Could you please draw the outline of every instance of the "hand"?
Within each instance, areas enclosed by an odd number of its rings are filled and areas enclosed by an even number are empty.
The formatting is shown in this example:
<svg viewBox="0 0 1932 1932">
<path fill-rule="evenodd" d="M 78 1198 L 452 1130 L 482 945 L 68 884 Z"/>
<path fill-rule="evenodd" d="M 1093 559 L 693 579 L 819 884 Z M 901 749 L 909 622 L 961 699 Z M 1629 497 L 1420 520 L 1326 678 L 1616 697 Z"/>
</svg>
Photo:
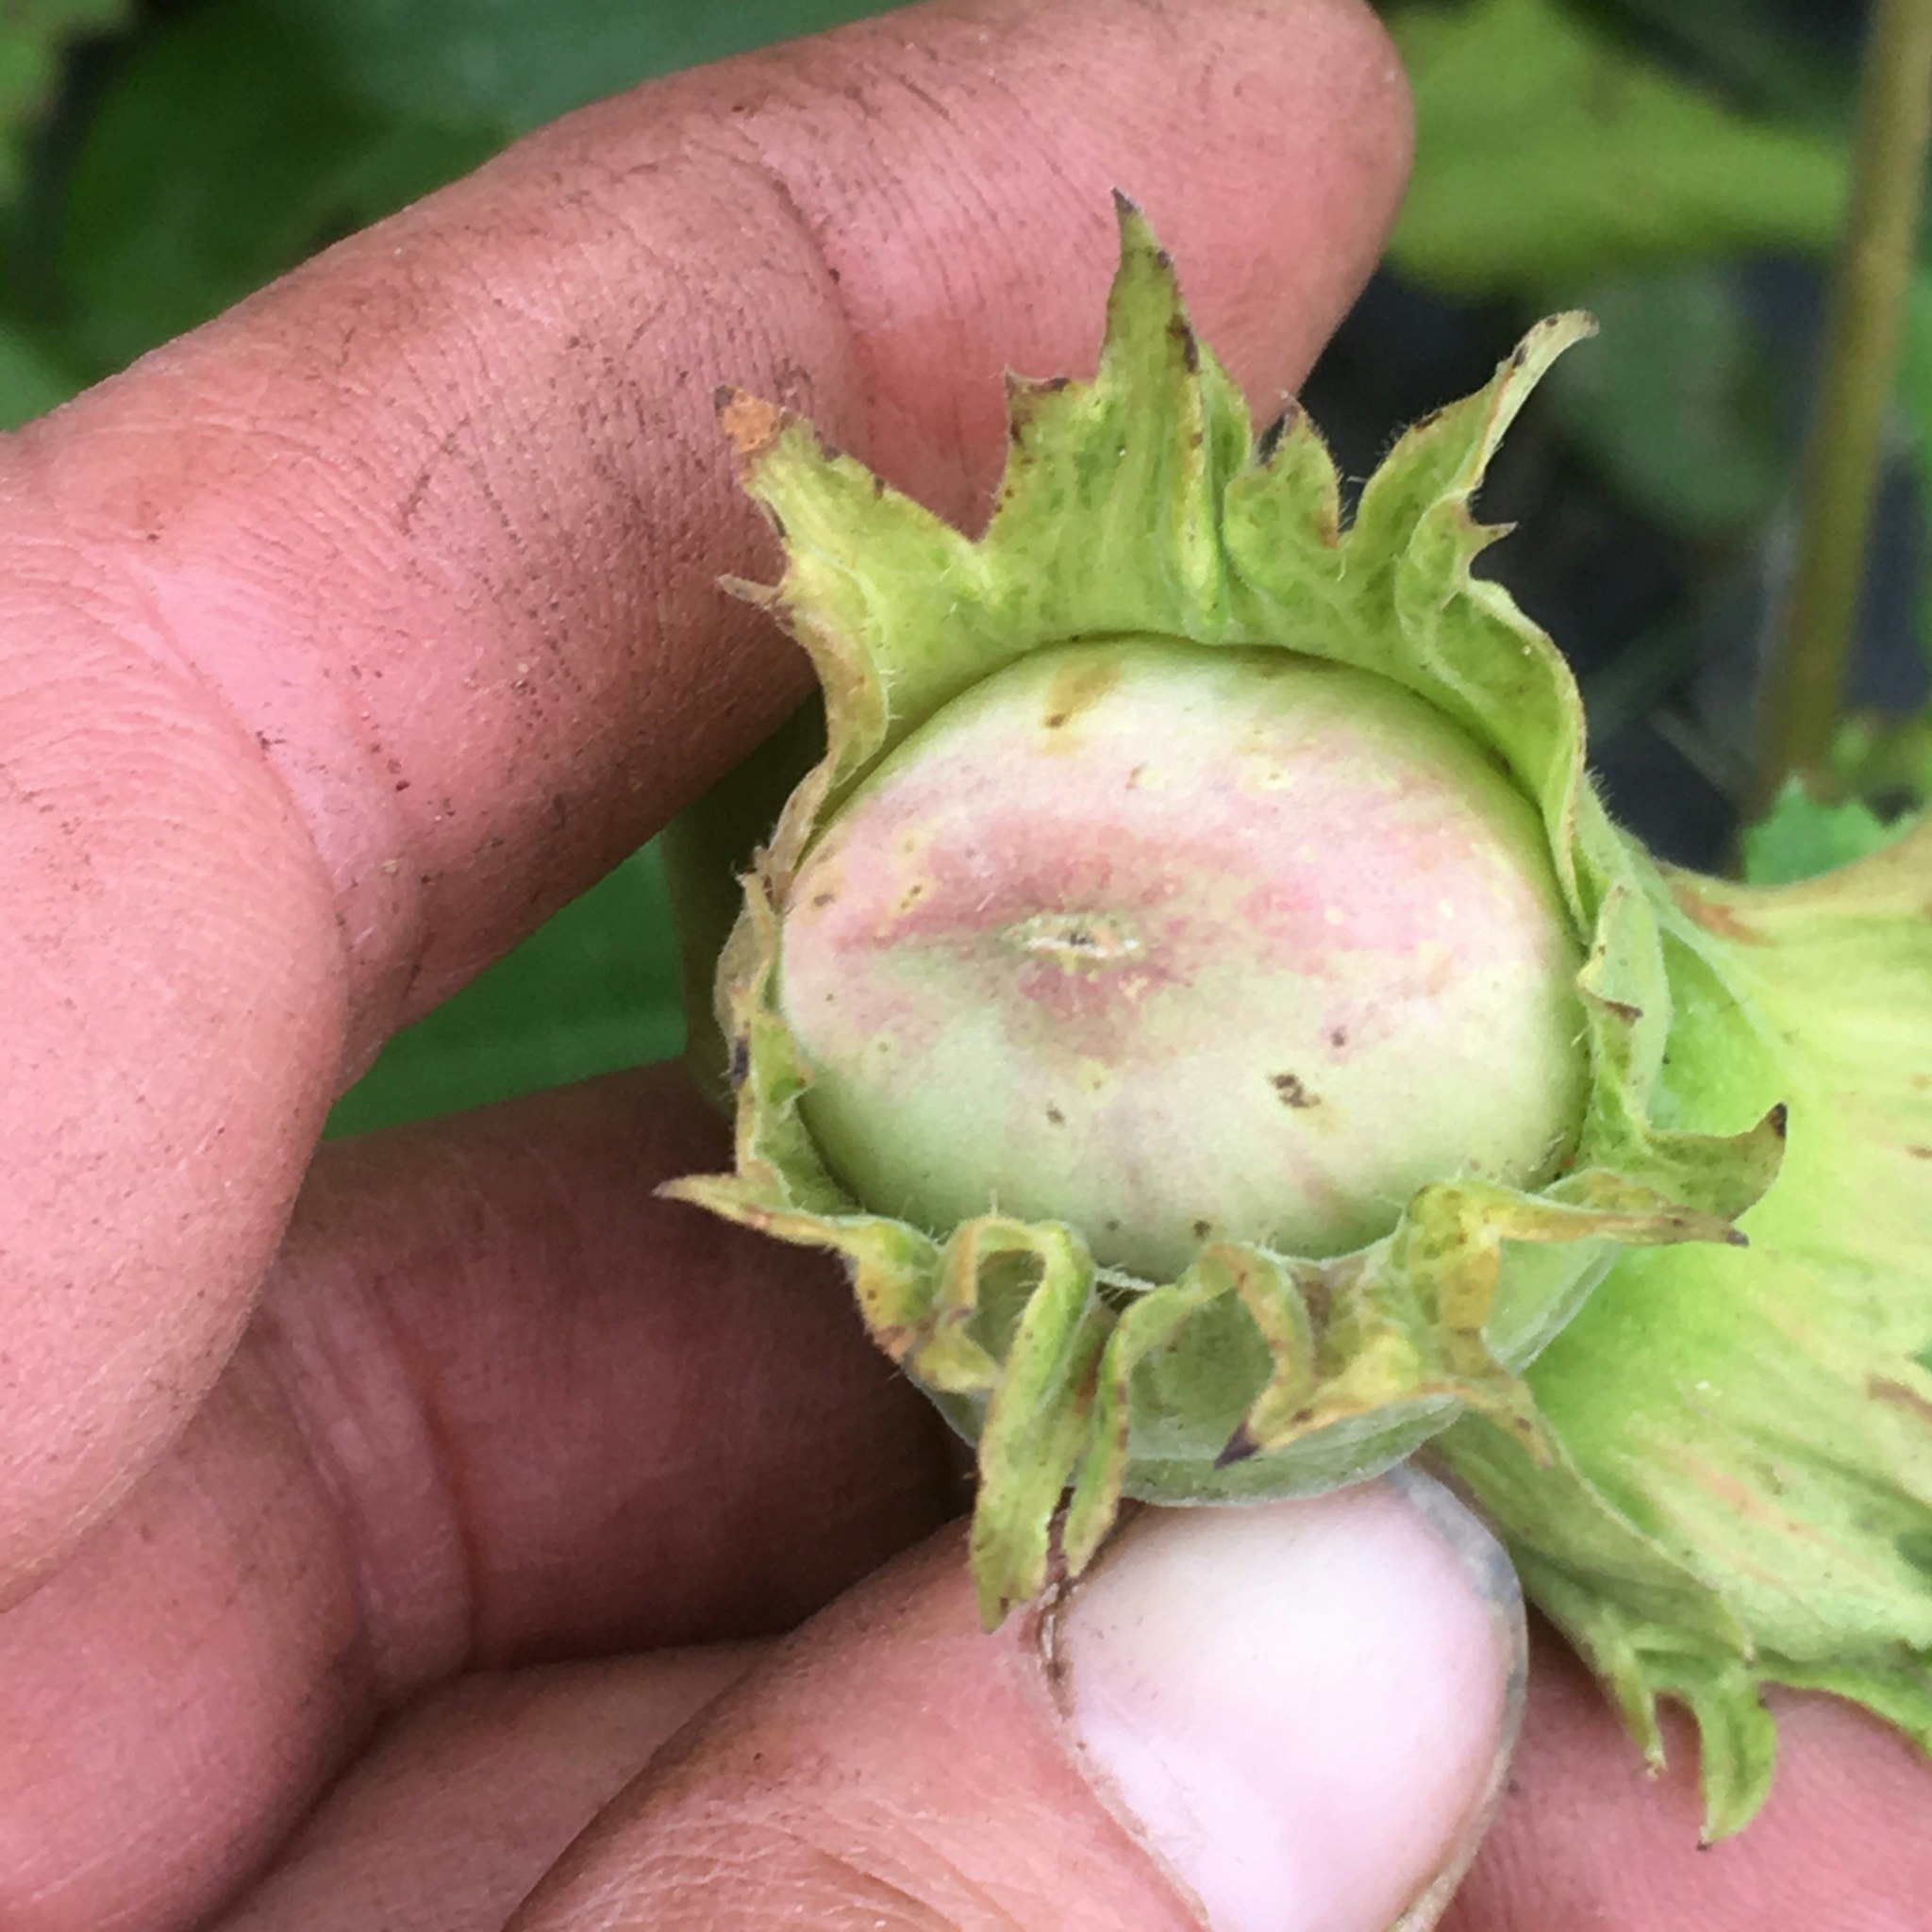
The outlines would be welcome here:
<svg viewBox="0 0 1932 1932">
<path fill-rule="evenodd" d="M 1054 1623 L 1051 1672 L 1033 1628 L 976 1632 L 956 1531 L 898 1561 L 776 1649 L 761 1645 L 945 1520 L 958 1504 L 954 1461 L 934 1418 L 867 1346 L 826 1269 L 652 1199 L 656 1180 L 718 1160 L 722 1133 L 675 1073 L 649 1073 L 310 1158 L 326 1105 L 396 1025 L 433 1006 L 749 751 L 805 688 L 797 654 L 714 586 L 763 554 L 709 417 L 719 380 L 785 397 L 941 511 L 969 515 L 998 467 L 1001 364 L 1049 374 L 1091 359 L 1116 182 L 1141 194 L 1182 263 L 1200 321 L 1262 410 L 1299 378 L 1374 260 L 1403 179 L 1407 110 L 1385 42 L 1351 0 L 932 6 L 658 86 L 571 118 L 22 434 L 0 457 L 0 1924 L 14 1932 L 133 1927 L 418 1928 L 929 1924 L 1147 1928 L 1194 1924 L 1190 1886 L 1221 1927 L 1377 1927 L 1458 1850 L 1503 1748 L 1516 1624 L 1493 1551 L 1428 1490 L 1388 1486 L 1303 1507 L 1141 1518 Z M 1827 1703 L 1794 1709 L 1779 1795 L 1748 1839 L 1699 1860 L 1685 1767 L 1653 1787 L 1596 1696 L 1556 1654 L 1541 1661 L 1513 1795 L 1451 1919 L 1465 1930 L 1906 1924 L 1932 1890 L 1924 1771 L 1890 1736 Z"/>
</svg>

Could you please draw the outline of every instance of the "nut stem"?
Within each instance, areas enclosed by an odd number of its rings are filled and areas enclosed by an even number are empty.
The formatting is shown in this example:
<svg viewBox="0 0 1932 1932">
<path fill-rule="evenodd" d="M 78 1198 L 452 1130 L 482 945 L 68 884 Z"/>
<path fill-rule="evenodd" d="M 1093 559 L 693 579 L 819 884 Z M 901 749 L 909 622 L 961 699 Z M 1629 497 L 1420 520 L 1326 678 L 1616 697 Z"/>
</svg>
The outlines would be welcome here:
<svg viewBox="0 0 1932 1932">
<path fill-rule="evenodd" d="M 1846 227 L 1833 276 L 1824 339 L 1822 376 L 1803 473 L 1798 558 L 1768 673 L 1756 804 L 1767 808 L 1789 774 L 1815 775 L 1823 767 L 1837 730 L 1880 465 L 1883 426 L 1894 390 L 1905 299 L 1915 255 L 1928 142 L 1932 135 L 1932 0 L 1875 0 L 1856 122 L 1853 175 Z"/>
</svg>

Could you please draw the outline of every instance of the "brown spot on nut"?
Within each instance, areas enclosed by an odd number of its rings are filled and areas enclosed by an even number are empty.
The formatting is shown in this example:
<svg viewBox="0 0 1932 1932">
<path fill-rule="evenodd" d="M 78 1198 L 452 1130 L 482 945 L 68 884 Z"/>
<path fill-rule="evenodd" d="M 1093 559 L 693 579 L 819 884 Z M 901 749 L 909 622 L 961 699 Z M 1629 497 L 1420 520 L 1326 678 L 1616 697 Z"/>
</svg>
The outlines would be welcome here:
<svg viewBox="0 0 1932 1932">
<path fill-rule="evenodd" d="M 1118 683 L 1121 674 L 1118 665 L 1108 659 L 1074 657 L 1055 675 L 1048 689 L 1043 722 L 1046 728 L 1058 731 L 1108 694 Z"/>
</svg>

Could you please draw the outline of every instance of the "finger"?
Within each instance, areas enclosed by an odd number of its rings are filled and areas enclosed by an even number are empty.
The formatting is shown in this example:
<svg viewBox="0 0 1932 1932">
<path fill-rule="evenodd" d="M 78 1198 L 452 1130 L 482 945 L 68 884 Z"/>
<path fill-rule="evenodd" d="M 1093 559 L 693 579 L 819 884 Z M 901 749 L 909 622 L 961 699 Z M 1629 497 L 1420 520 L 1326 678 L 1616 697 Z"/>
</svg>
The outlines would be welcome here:
<svg viewBox="0 0 1932 1932">
<path fill-rule="evenodd" d="M 398 1715 L 278 1857 L 273 1872 L 210 1932 L 495 1932 L 573 1839 L 682 1724 L 750 1667 L 752 1651 L 732 1646 L 467 1677 Z"/>
<path fill-rule="evenodd" d="M 58 1574 L 0 1620 L 0 1924 L 14 1932 L 192 1925 L 247 1878 L 361 1740 L 378 1712 L 441 1676 L 527 1660 L 783 1630 L 953 1510 L 955 1469 L 937 1416 L 866 1341 L 837 1269 L 652 1196 L 658 1180 L 724 1158 L 724 1130 L 678 1077 L 669 1073 L 605 1082 L 445 1127 L 344 1144 L 319 1161 L 257 1324 L 183 1440 Z"/>
<path fill-rule="evenodd" d="M 1784 1694 L 1775 1699 L 1781 1733 L 1778 1772 L 1766 1810 L 1740 1836 L 1702 1849 L 1696 1746 L 1688 1724 L 1672 1723 L 1670 1771 L 1653 1780 L 1608 1703 L 1567 1647 L 1544 1632 L 1536 1646 L 1532 1697 L 1506 1800 L 1442 1932 L 1543 1932 L 1599 1925 L 1625 1932 L 1811 1932 L 1822 1926 L 1874 1932 L 1922 1924 L 1932 1890 L 1932 1846 L 1924 1826 L 1932 1799 L 1932 1764 L 1901 1736 L 1839 1700 Z"/>
<path fill-rule="evenodd" d="M 1499 1772 L 1509 1728 L 1522 1625 L 1508 1568 L 1487 1535 L 1432 1486 L 1387 1481 L 1343 1496 L 1240 1510 L 1147 1513 L 1130 1528 L 1054 1625 L 1049 1663 L 1022 1630 L 989 1639 L 978 1629 L 957 1531 L 818 1619 L 686 1731 L 582 1840 L 512 1923 L 519 1932 L 600 1932 L 874 1924 L 1121 1932 L 1208 1925 L 1224 1932 L 1381 1932 L 1457 1864 Z"/>
<path fill-rule="evenodd" d="M 722 376 L 786 396 L 901 478 L 957 509 L 994 459 L 999 364 L 1054 370 L 1090 360 L 1109 253 L 1106 190 L 1137 185 L 1188 270 L 1203 324 L 1262 398 L 1298 375 L 1368 269 L 1406 161 L 1405 104 L 1386 41 L 1356 0 L 1102 0 L 1087 6 L 958 0 L 645 90 L 564 122 L 56 414 L 0 458 L 0 503 L 15 527 L 0 600 L 8 791 L 0 792 L 0 985 L 18 990 L 0 1043 L 0 1141 L 12 1183 L 1 1273 L 0 1584 L 49 1560 L 181 1424 L 237 1336 L 329 1091 L 401 1018 L 433 1004 L 752 746 L 799 693 L 797 656 L 715 590 L 720 570 L 756 567 L 753 525 L 727 476 L 707 394 Z"/>
<path fill-rule="evenodd" d="M 1114 253 L 1109 189 L 1141 192 L 1186 266 L 1204 326 L 1269 408 L 1306 367 L 1374 262 L 1407 164 L 1401 84 L 1372 16 L 1350 0 L 1202 0 L 1066 7 L 958 0 L 696 73 L 573 116 L 448 192 L 375 229 L 44 425 L 25 447 L 25 470 L 99 571 L 134 572 L 148 608 L 140 641 L 167 642 L 256 734 L 308 818 L 347 907 L 358 997 L 392 1017 L 432 1004 L 547 908 L 586 885 L 766 731 L 800 693 L 798 656 L 715 585 L 751 554 L 754 523 L 732 482 L 709 400 L 720 380 L 787 393 L 891 474 L 958 511 L 1000 458 L 1001 369 L 1089 363 Z"/>
</svg>

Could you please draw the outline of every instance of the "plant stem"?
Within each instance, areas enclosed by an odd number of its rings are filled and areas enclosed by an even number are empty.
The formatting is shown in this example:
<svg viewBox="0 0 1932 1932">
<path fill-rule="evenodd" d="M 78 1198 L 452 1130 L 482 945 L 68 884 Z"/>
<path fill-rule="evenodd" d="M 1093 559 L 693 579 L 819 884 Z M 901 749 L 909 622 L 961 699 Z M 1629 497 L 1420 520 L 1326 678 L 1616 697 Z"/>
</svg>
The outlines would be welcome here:
<svg viewBox="0 0 1932 1932">
<path fill-rule="evenodd" d="M 1932 110 L 1932 0 L 1875 0 L 1859 92 L 1847 224 L 1832 281 L 1824 338 L 1822 374 L 1801 484 L 1798 556 L 1766 686 L 1757 805 L 1767 806 L 1788 774 L 1815 775 L 1824 764 L 1838 725 L 1864 568 L 1885 422 L 1894 390 L 1904 302 L 1915 257 Z"/>
</svg>

